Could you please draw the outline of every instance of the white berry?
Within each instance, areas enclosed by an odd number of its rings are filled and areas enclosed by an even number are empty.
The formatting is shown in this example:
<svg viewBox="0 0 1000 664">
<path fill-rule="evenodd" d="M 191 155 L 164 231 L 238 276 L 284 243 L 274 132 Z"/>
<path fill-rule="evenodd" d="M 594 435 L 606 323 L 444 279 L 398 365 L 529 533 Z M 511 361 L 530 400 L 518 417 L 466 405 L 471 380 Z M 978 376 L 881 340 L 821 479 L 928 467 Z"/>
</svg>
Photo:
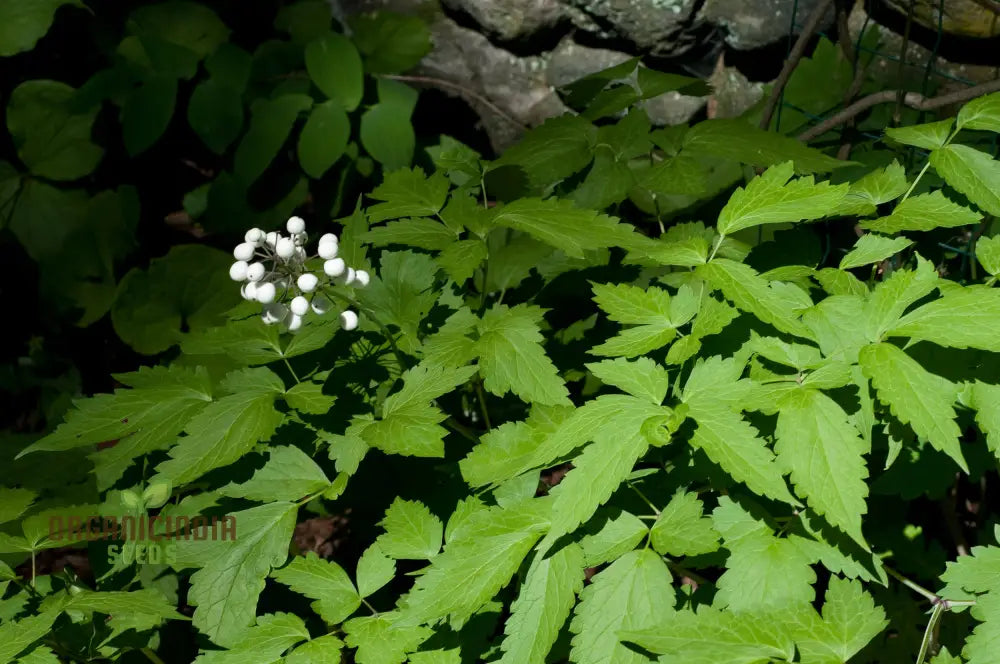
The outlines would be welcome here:
<svg viewBox="0 0 1000 664">
<path fill-rule="evenodd" d="M 331 277 L 338 277 L 343 274 L 347 268 L 345 261 L 341 258 L 334 258 L 326 261 L 324 264 L 324 273 Z"/>
<path fill-rule="evenodd" d="M 267 282 L 269 283 L 263 283 L 258 285 L 256 291 L 256 298 L 258 302 L 265 304 L 273 302 L 276 295 L 276 289 L 274 283 Z"/>
<path fill-rule="evenodd" d="M 312 300 L 311 307 L 316 314 L 321 315 L 325 314 L 332 307 L 332 303 L 328 298 L 321 294 L 317 294 Z"/>
<path fill-rule="evenodd" d="M 295 252 L 295 246 L 293 241 L 289 238 L 278 238 L 275 250 L 276 254 L 281 258 L 286 259 L 290 258 Z"/>
<path fill-rule="evenodd" d="M 256 301 L 256 290 L 257 284 L 254 282 L 249 282 L 241 286 L 241 295 L 245 300 L 252 301 Z"/>
<path fill-rule="evenodd" d="M 252 228 L 246 232 L 245 237 L 246 242 L 254 244 L 255 246 L 259 246 L 264 241 L 265 235 L 264 231 L 258 228 Z"/>
<path fill-rule="evenodd" d="M 346 310 L 341 313 L 339 318 L 342 329 L 346 331 L 352 331 L 358 327 L 358 314 L 350 310 Z"/>
<path fill-rule="evenodd" d="M 329 242 L 325 243 L 321 243 L 318 248 L 318 255 L 325 260 L 330 260 L 337 257 L 339 250 L 339 245 L 335 242 Z"/>
<path fill-rule="evenodd" d="M 265 276 L 265 267 L 261 262 L 256 262 L 249 265 L 246 271 L 246 278 L 248 281 L 255 282 L 259 281 Z"/>
<path fill-rule="evenodd" d="M 308 235 L 304 232 L 300 233 L 297 233 L 292 236 L 293 241 L 296 247 L 301 247 L 305 245 L 308 239 Z"/>
<path fill-rule="evenodd" d="M 283 305 L 279 303 L 269 303 L 263 308 L 262 315 L 262 319 L 265 324 L 272 324 L 280 322 L 285 319 L 288 313 L 287 308 Z"/>
<path fill-rule="evenodd" d="M 300 295 L 293 298 L 290 304 L 290 309 L 294 315 L 303 316 L 309 311 L 309 302 L 305 297 Z"/>
<path fill-rule="evenodd" d="M 293 333 L 297 332 L 301 329 L 303 322 L 302 316 L 292 313 L 285 322 L 286 331 Z"/>
<path fill-rule="evenodd" d="M 339 242 L 338 238 L 335 234 L 331 233 L 326 233 L 321 236 L 319 240 L 319 244 L 335 243 Z"/>
<path fill-rule="evenodd" d="M 269 246 L 274 247 L 280 238 L 280 234 L 272 231 L 267 233 L 265 237 L 265 243 Z"/>
<path fill-rule="evenodd" d="M 233 256 L 240 261 L 248 261 L 254 256 L 255 246 L 252 242 L 245 242 L 237 245 L 233 252 Z"/>
<path fill-rule="evenodd" d="M 311 292 L 315 289 L 318 283 L 318 279 L 313 273 L 304 273 L 298 277 L 297 284 L 299 290 L 306 293 Z"/>
<path fill-rule="evenodd" d="M 363 270 L 357 270 L 355 273 L 355 277 L 356 287 L 360 287 L 362 288 L 368 286 L 370 282 L 370 276 L 368 272 Z"/>
<path fill-rule="evenodd" d="M 235 281 L 245 281 L 248 277 L 248 263 L 244 260 L 239 260 L 231 265 L 229 272 L 231 279 Z"/>
<path fill-rule="evenodd" d="M 356 271 L 350 267 L 346 267 L 346 273 L 340 279 L 341 283 L 345 285 L 350 285 L 355 281 L 356 275 Z"/>
<path fill-rule="evenodd" d="M 293 216 L 286 221 L 286 228 L 289 233 L 294 234 L 303 233 L 305 230 L 305 222 L 301 217 Z"/>
</svg>

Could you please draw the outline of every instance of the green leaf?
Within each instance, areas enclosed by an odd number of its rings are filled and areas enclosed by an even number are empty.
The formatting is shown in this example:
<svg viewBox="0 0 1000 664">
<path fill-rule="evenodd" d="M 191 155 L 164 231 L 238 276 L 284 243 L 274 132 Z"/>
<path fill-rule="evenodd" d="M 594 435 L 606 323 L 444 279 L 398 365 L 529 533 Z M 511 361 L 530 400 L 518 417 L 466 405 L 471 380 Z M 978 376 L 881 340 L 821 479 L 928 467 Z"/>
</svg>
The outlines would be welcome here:
<svg viewBox="0 0 1000 664">
<path fill-rule="evenodd" d="M 935 192 L 910 197 L 898 205 L 890 215 L 873 220 L 866 220 L 861 223 L 862 228 L 883 233 L 895 233 L 901 231 L 929 231 L 939 227 L 955 227 L 977 223 L 982 216 L 970 209 L 957 204 L 946 198 L 940 190 Z"/>
<path fill-rule="evenodd" d="M 846 270 L 874 263 L 878 263 L 898 253 L 913 244 L 913 241 L 902 237 L 890 238 L 873 233 L 867 233 L 859 238 L 853 249 L 842 258 L 839 266 L 839 270 Z"/>
<path fill-rule="evenodd" d="M 246 185 L 252 184 L 265 170 L 277 155 L 290 134 L 293 126 L 300 113 L 311 108 L 314 102 L 310 97 L 300 94 L 286 94 L 273 99 L 261 99 L 253 106 L 249 129 L 240 142 L 234 156 L 234 174 Z"/>
<path fill-rule="evenodd" d="M 836 664 L 848 661 L 885 628 L 889 623 L 882 608 L 875 605 L 871 596 L 865 592 L 860 582 L 831 577 L 825 598 L 822 619 L 812 610 L 797 611 L 791 623 L 791 630 L 803 662 L 814 662 L 818 664 Z"/>
<path fill-rule="evenodd" d="M 720 536 L 713 526 L 710 518 L 703 516 L 704 506 L 695 494 L 679 490 L 660 514 L 650 530 L 650 544 L 659 553 L 677 557 L 698 555 L 712 552 L 718 550 Z"/>
<path fill-rule="evenodd" d="M 413 68 L 431 48 L 430 34 L 425 23 L 418 18 L 384 11 L 378 11 L 365 14 L 356 14 L 351 17 L 350 22 L 354 42 L 365 57 L 365 71 L 371 74 L 398 74 Z"/>
<path fill-rule="evenodd" d="M 382 202 L 367 208 L 367 214 L 371 223 L 403 217 L 422 217 L 436 215 L 443 208 L 449 189 L 449 182 L 441 172 L 435 172 L 429 177 L 425 176 L 423 170 L 419 168 L 408 169 L 404 168 L 387 174 L 381 185 L 375 188 L 369 196 Z"/>
<path fill-rule="evenodd" d="M 532 186 L 540 188 L 564 179 L 584 168 L 593 159 L 592 144 L 596 137 L 596 128 L 590 123 L 577 116 L 565 115 L 546 120 L 543 124 L 526 133 L 521 141 L 505 150 L 499 159 L 492 163 L 494 169 L 504 166 L 516 166 L 524 172 Z"/>
<path fill-rule="evenodd" d="M 574 634 L 570 659 L 577 664 L 643 664 L 649 661 L 645 656 L 621 644 L 618 636 L 620 632 L 649 629 L 674 613 L 675 593 L 670 572 L 660 556 L 647 549 L 628 552 L 596 575 L 582 593 L 569 629 Z"/>
<path fill-rule="evenodd" d="M 154 35 L 165 41 L 181 46 L 195 53 L 199 59 L 213 52 L 220 44 L 228 39 L 229 30 L 226 26 L 211 9 L 199 3 L 186 1 L 170 1 L 142 7 L 133 11 L 129 17 L 130 29 L 137 34 L 146 35 Z"/>
<path fill-rule="evenodd" d="M 594 162 L 585 179 L 573 193 L 572 198 L 578 207 L 596 210 L 602 210 L 627 198 L 629 192 L 635 184 L 635 177 L 626 160 L 619 160 L 610 147 L 602 144 L 595 148 Z"/>
<path fill-rule="evenodd" d="M 571 543 L 548 558 L 536 557 L 528 571 L 517 598 L 511 606 L 511 614 L 505 625 L 505 637 L 501 645 L 504 655 L 498 662 L 505 664 L 543 664 L 576 600 L 576 596 L 582 591 L 584 579 L 584 560 L 580 547 Z"/>
<path fill-rule="evenodd" d="M 414 130 L 410 119 L 417 100 L 417 92 L 400 82 L 380 78 L 378 82 L 379 102 L 365 111 L 360 120 L 360 141 L 367 153 L 388 171 L 409 167 L 412 161 L 416 142 Z"/>
<path fill-rule="evenodd" d="M 614 386 L 636 397 L 646 399 L 657 405 L 662 403 L 669 388 L 669 378 L 667 370 L 649 358 L 643 357 L 631 362 L 621 357 L 615 360 L 606 360 L 599 363 L 590 363 L 585 366 L 603 383 Z"/>
<path fill-rule="evenodd" d="M 357 294 L 358 298 L 382 324 L 399 327 L 402 333 L 395 341 L 404 352 L 415 353 L 420 345 L 420 325 L 437 300 L 437 295 L 432 288 L 437 271 L 436 265 L 430 256 L 409 251 L 396 252 L 383 252 L 380 256 L 380 267 L 378 275 L 373 275 L 370 285 Z"/>
<path fill-rule="evenodd" d="M 685 135 L 683 141 L 683 152 L 694 154 L 706 154 L 761 167 L 766 167 L 793 160 L 796 173 L 827 172 L 846 165 L 850 162 L 840 161 L 789 137 L 784 137 L 772 132 L 761 130 L 740 119 L 714 119 L 696 123 Z"/>
<path fill-rule="evenodd" d="M 930 153 L 930 163 L 949 185 L 967 197 L 971 202 L 984 211 L 995 216 L 1000 214 L 1000 161 L 993 159 L 986 153 L 964 145 L 949 145 Z"/>
<path fill-rule="evenodd" d="M 1000 236 L 982 237 L 977 240 L 975 247 L 976 257 L 982 265 L 991 275 L 996 276 L 1000 271 Z"/>
<path fill-rule="evenodd" d="M 187 118 L 191 127 L 205 145 L 218 154 L 222 154 L 240 134 L 244 123 L 244 113 L 241 92 L 213 78 L 199 83 L 192 93 L 187 110 Z"/>
<path fill-rule="evenodd" d="M 8 57 L 34 48 L 36 44 L 48 31 L 59 8 L 67 3 L 83 9 L 84 5 L 78 0 L 41 0 L 32 3 L 5 2 L 0 5 L 0 57 Z"/>
<path fill-rule="evenodd" d="M 864 374 L 871 382 L 876 391 L 879 401 L 888 406 L 895 417 L 905 424 L 909 424 L 917 435 L 929 441 L 934 448 L 950 456 L 964 471 L 969 472 L 960 448 L 959 437 L 961 433 L 955 421 L 954 403 L 958 396 L 958 388 L 954 383 L 927 371 L 918 363 L 897 347 L 887 343 L 879 343 L 863 347 L 859 354 L 859 362 Z"/>
<path fill-rule="evenodd" d="M 177 612 L 176 607 L 157 589 L 143 589 L 130 592 L 119 591 L 103 592 L 84 591 L 68 596 L 60 606 L 62 610 L 68 610 L 88 612 L 95 612 L 117 616 L 125 614 L 142 614 L 164 619 L 186 619 L 183 615 Z"/>
<path fill-rule="evenodd" d="M 797 300 L 791 297 L 791 292 L 783 287 L 777 282 L 771 282 L 758 274 L 749 266 L 726 259 L 716 258 L 712 262 L 696 267 L 695 274 L 705 280 L 722 294 L 739 309 L 752 314 L 762 321 L 770 324 L 780 331 L 801 337 L 811 338 L 812 334 L 799 318 L 799 312 L 812 305 L 811 301 L 803 306 Z"/>
<path fill-rule="evenodd" d="M 327 634 L 305 643 L 299 646 L 284 658 L 284 664 L 342 664 L 342 650 L 345 644 L 338 637 L 332 634 Z M 329 11 L 328 6 L 324 7 Z"/>
<path fill-rule="evenodd" d="M 280 500 L 294 501 L 319 491 L 330 485 L 330 481 L 320 467 L 300 449 L 292 446 L 269 447 L 269 458 L 266 464 L 254 473 L 251 479 L 240 484 L 231 483 L 218 489 L 218 493 L 224 496 L 242 498 L 263 502 Z"/>
<path fill-rule="evenodd" d="M 994 93 L 980 97 L 969 102 L 959 111 L 957 118 L 957 129 L 985 130 L 1000 133 L 1000 93 Z"/>
<path fill-rule="evenodd" d="M 875 213 L 877 206 L 893 200 L 905 193 L 909 185 L 906 179 L 904 167 L 894 160 L 890 165 L 882 169 L 872 171 L 860 179 L 850 184 L 850 188 L 847 194 L 840 203 L 835 213 L 839 215 L 848 215 L 867 216 Z"/>
<path fill-rule="evenodd" d="M 5 620 L 0 626 L 0 661 L 13 662 L 18 654 L 49 633 L 53 623 L 59 615 L 58 611 L 49 610 L 17 620 Z"/>
<path fill-rule="evenodd" d="M 440 519 L 431 513 L 429 509 L 420 502 L 410 501 L 397 497 L 387 510 L 384 518 L 378 523 L 387 531 L 376 539 L 376 543 L 384 554 L 395 559 L 429 560 L 437 556 L 441 548 L 443 533 L 443 525 Z"/>
<path fill-rule="evenodd" d="M 385 554 L 378 543 L 374 543 L 367 548 L 358 561 L 356 577 L 359 594 L 362 598 L 370 596 L 388 583 L 394 578 L 396 571 L 396 565 L 394 560 Z"/>
<path fill-rule="evenodd" d="M 911 126 L 891 128 L 886 129 L 886 136 L 897 142 L 918 147 L 929 150 L 935 150 L 944 146 L 952 132 L 954 121 L 953 117 L 941 121 Z"/>
<path fill-rule="evenodd" d="M 232 647 L 240 642 L 247 630 L 255 621 L 257 600 L 265 585 L 265 578 L 273 568 L 284 564 L 288 555 L 288 547 L 296 522 L 297 507 L 294 503 L 274 502 L 231 514 L 238 528 L 238 537 L 203 540 L 176 540 L 178 566 L 202 566 L 191 577 L 191 588 L 188 594 L 188 603 L 196 607 L 193 618 L 194 626 L 219 646 Z"/>
<path fill-rule="evenodd" d="M 583 258 L 586 250 L 602 249 L 611 246 L 619 246 L 630 238 L 632 231 L 628 226 L 620 224 L 613 218 L 590 210 L 578 209 L 571 201 L 552 199 L 545 200 L 526 198 L 511 202 L 500 208 L 493 218 L 494 224 L 528 233 L 537 239 L 559 249 L 572 258 Z"/>
<path fill-rule="evenodd" d="M 615 337 L 591 349 L 591 354 L 604 355 L 622 355 L 629 357 L 645 354 L 669 343 L 676 334 L 675 328 L 687 321 L 675 322 L 671 320 L 671 299 L 667 291 L 654 287 L 643 289 L 625 284 L 592 284 L 595 302 L 616 322 L 636 326 L 624 330 Z"/>
<path fill-rule="evenodd" d="M 320 0 L 301 0 L 293 4 L 284 6 L 279 9 L 274 25 L 276 29 L 287 32 L 295 43 L 304 44 L 329 32 L 332 15 L 330 5 Z"/>
<path fill-rule="evenodd" d="M 349 142 L 351 129 L 348 117 L 343 108 L 337 100 L 332 99 L 316 105 L 310 113 L 309 117 L 300 133 L 297 148 L 298 158 L 303 170 L 311 177 L 320 179 L 343 154 Z"/>
<path fill-rule="evenodd" d="M 355 110 L 360 102 L 364 91 L 364 82 L 361 58 L 353 43 L 345 36 L 334 33 L 328 33 L 309 42 L 305 48 L 305 59 L 306 69 L 312 81 L 329 99 L 338 101 L 340 106 L 348 112 Z"/>
<path fill-rule="evenodd" d="M 311 607 L 326 623 L 331 625 L 343 622 L 361 605 L 361 598 L 347 574 L 340 566 L 331 561 L 321 559 L 313 552 L 308 552 L 305 557 L 296 557 L 285 567 L 276 570 L 271 574 L 278 582 L 288 586 L 294 591 L 317 601 L 312 603 Z"/>
<path fill-rule="evenodd" d="M 284 399 L 292 408 L 308 414 L 325 414 L 330 410 L 335 400 L 335 396 L 323 394 L 323 383 L 311 381 L 304 381 L 295 385 L 286 392 Z"/>
<path fill-rule="evenodd" d="M 718 231 L 725 235 L 744 229 L 770 223 L 795 222 L 820 218 L 829 214 L 837 208 L 849 189 L 848 185 L 831 185 L 827 182 L 815 183 L 812 176 L 804 177 L 788 182 L 794 171 L 792 162 L 785 162 L 770 168 L 743 188 L 736 190 L 719 215 Z"/>
<path fill-rule="evenodd" d="M 399 613 L 394 611 L 375 616 L 354 618 L 344 623 L 343 628 L 346 634 L 345 640 L 348 646 L 357 649 L 355 656 L 356 664 L 402 664 L 408 653 L 415 651 L 422 643 L 433 635 L 433 630 L 420 626 L 402 626 L 398 624 Z"/>
<path fill-rule="evenodd" d="M 18 156 L 33 174 L 55 180 L 75 180 L 92 172 L 102 158 L 104 150 L 91 142 L 91 132 L 99 107 L 84 113 L 72 113 L 69 105 L 76 90 L 66 84 L 49 80 L 31 80 L 20 84 L 11 92 L 7 108 L 7 126 L 18 152 Z"/>
<path fill-rule="evenodd" d="M 229 279 L 228 268 L 233 259 L 223 252 L 203 245 L 188 244 L 174 246 L 166 256 L 152 260 L 147 270 L 132 269 L 120 282 L 111 309 L 111 319 L 117 334 L 137 351 L 150 355 L 162 352 L 174 344 L 182 342 L 189 334 L 223 322 L 223 314 L 240 300 L 238 287 Z"/>
<path fill-rule="evenodd" d="M 615 560 L 635 548 L 649 533 L 649 529 L 642 520 L 629 512 L 621 511 L 615 516 L 608 518 L 597 532 L 589 532 L 578 542 L 583 550 L 585 567 L 595 567 Z"/>
<path fill-rule="evenodd" d="M 195 660 L 193 664 L 230 664 L 250 660 L 264 664 L 278 664 L 285 661 L 281 657 L 282 653 L 299 642 L 309 639 L 309 632 L 301 618 L 292 614 L 278 613 L 260 616 L 257 620 L 257 624 L 249 629 L 237 645 L 226 651 L 205 651 Z"/>
<path fill-rule="evenodd" d="M 435 621 L 448 615 L 461 620 L 467 618 L 477 611 L 508 582 L 547 526 L 547 522 L 529 509 L 509 510 L 497 507 L 475 512 L 458 527 L 442 553 L 436 556 L 424 573 L 417 580 L 412 591 L 404 598 L 403 618 L 399 623 L 406 626 Z M 463 579 L 462 583 L 456 585 L 456 579 Z"/>
<path fill-rule="evenodd" d="M 123 141 L 130 156 L 134 156 L 143 152 L 153 145 L 166 130 L 173 115 L 177 93 L 177 79 L 172 76 L 154 76 L 143 81 L 126 99 L 121 109 L 121 117 Z"/>
<path fill-rule="evenodd" d="M 502 397 L 509 391 L 526 401 L 550 405 L 569 405 L 568 391 L 555 366 L 547 356 L 542 345 L 543 337 L 539 329 L 544 310 L 535 306 L 523 304 L 510 308 L 505 305 L 497 305 L 485 312 L 478 326 L 480 336 L 474 349 L 479 358 L 478 366 L 483 377 L 485 390 Z"/>
<path fill-rule="evenodd" d="M 434 220 L 426 218 L 412 218 L 388 223 L 384 226 L 373 228 L 366 233 L 365 240 L 376 246 L 383 246 L 391 244 L 401 244 L 436 251 L 445 250 L 457 244 L 456 235 L 443 224 Z M 482 242 L 477 240 L 468 240 L 463 242 L 484 246 Z"/>
<path fill-rule="evenodd" d="M 239 390 L 210 404 L 193 417 L 185 427 L 186 435 L 170 451 L 171 458 L 157 466 L 157 472 L 175 486 L 187 483 L 214 469 L 233 463 L 249 452 L 257 443 L 270 439 L 283 419 L 283 415 L 274 408 L 274 399 L 284 391 L 280 379 L 267 368 L 243 370 L 245 375 L 261 383 L 243 385 Z"/>
<path fill-rule="evenodd" d="M 798 493 L 804 497 L 811 508 L 849 535 L 863 547 L 868 548 L 861 531 L 863 515 L 868 511 L 865 502 L 868 490 L 865 480 L 868 474 L 864 457 L 870 450 L 843 410 L 833 399 L 815 389 L 794 389 L 777 404 L 778 419 L 775 431 L 778 464 L 788 471 Z"/>
<path fill-rule="evenodd" d="M 939 282 L 938 273 L 932 264 L 917 254 L 917 270 L 896 270 L 890 278 L 881 282 L 869 296 L 865 305 L 864 318 L 865 325 L 859 327 L 857 319 L 849 322 L 845 320 L 839 321 L 844 327 L 863 332 L 869 341 L 879 342 L 885 333 L 895 324 L 906 309 L 912 304 L 932 292 Z"/>
<path fill-rule="evenodd" d="M 970 664 L 988 664 L 993 656 L 1000 634 L 997 627 L 1000 622 L 1000 605 L 997 600 L 997 593 L 993 592 L 1000 567 L 1000 548 L 993 546 L 977 546 L 972 548 L 971 555 L 962 557 L 955 562 L 949 562 L 941 580 L 948 584 L 942 592 L 945 597 L 966 597 L 964 590 L 975 594 L 976 605 L 971 610 L 971 615 L 980 623 L 966 640 L 962 653 Z"/>
<path fill-rule="evenodd" d="M 728 608 L 734 612 L 756 612 L 792 608 L 799 610 L 807 609 L 814 598 L 813 584 L 817 578 L 810 565 L 813 559 L 790 539 L 775 537 L 770 528 L 750 515 L 728 497 L 724 496 L 719 498 L 719 506 L 713 512 L 713 519 L 716 529 L 723 535 L 724 547 L 731 551 L 726 563 L 726 571 L 717 581 L 718 591 L 713 606 Z"/>
<path fill-rule="evenodd" d="M 437 262 L 456 283 L 461 285 L 472 276 L 482 263 L 488 256 L 488 249 L 486 244 L 478 239 L 470 239 L 455 241 L 453 238 L 437 257 Z M 492 273 L 487 275 L 488 281 Z"/>
<path fill-rule="evenodd" d="M 886 332 L 887 336 L 902 336 L 917 340 L 928 341 L 945 347 L 964 348 L 974 348 L 1000 353 L 1000 341 L 996 334 L 996 322 L 1000 316 L 1000 291 L 979 286 L 967 286 L 949 289 L 941 298 L 923 305 L 904 316 Z"/>
<path fill-rule="evenodd" d="M 37 496 L 35 492 L 28 489 L 20 488 L 16 488 L 0 487 L 0 524 L 6 523 L 15 520 L 33 504 Z"/>
<path fill-rule="evenodd" d="M 448 368 L 436 366 L 417 365 L 403 374 L 404 385 L 400 391 L 388 397 L 383 405 L 382 418 L 364 429 L 361 435 L 367 444 L 389 453 L 416 456 L 444 457 L 443 438 L 448 432 L 438 424 L 447 418 L 440 410 L 430 404 L 431 401 L 450 391 L 460 384 L 467 381 L 476 371 L 475 367 Z"/>
</svg>

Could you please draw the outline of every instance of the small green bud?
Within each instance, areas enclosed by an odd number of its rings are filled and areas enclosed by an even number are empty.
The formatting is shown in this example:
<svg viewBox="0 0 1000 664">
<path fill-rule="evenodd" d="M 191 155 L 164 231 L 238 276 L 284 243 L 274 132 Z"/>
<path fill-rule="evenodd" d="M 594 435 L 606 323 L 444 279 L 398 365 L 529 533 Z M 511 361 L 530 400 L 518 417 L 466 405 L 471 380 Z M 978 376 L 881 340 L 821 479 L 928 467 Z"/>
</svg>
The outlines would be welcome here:
<svg viewBox="0 0 1000 664">
<path fill-rule="evenodd" d="M 129 490 L 121 491 L 120 498 L 121 502 L 126 509 L 131 510 L 135 510 L 142 509 L 143 504 L 142 499 L 135 491 Z"/>
<path fill-rule="evenodd" d="M 157 508 L 163 506 L 170 498 L 172 491 L 172 486 L 170 482 L 165 480 L 160 480 L 150 484 L 145 490 L 142 496 L 142 500 L 147 508 Z"/>
</svg>

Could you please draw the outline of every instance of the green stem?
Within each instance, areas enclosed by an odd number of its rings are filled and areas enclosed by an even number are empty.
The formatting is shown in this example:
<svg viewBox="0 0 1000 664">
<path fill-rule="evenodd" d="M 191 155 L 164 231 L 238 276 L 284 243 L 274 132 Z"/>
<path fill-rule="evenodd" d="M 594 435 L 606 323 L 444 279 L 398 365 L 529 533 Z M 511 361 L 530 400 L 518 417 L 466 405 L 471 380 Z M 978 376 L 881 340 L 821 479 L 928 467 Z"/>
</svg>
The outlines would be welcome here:
<svg viewBox="0 0 1000 664">
<path fill-rule="evenodd" d="M 364 307 L 354 299 L 331 290 L 324 288 L 323 293 L 340 300 L 345 303 L 363 313 L 377 326 L 385 337 L 400 366 L 400 370 L 403 371 L 408 367 L 408 363 L 404 355 L 397 345 L 394 336 L 382 322 L 368 309 Z"/>
<path fill-rule="evenodd" d="M 897 206 L 906 200 L 911 194 L 930 165 L 929 160 L 923 167 L 909 188 L 900 200 Z"/>
<path fill-rule="evenodd" d="M 652 509 L 655 515 L 659 516 L 661 512 L 649 498 L 636 486 L 629 481 L 629 486 L 632 490 L 636 492 L 639 497 Z"/>
<path fill-rule="evenodd" d="M 141 652 L 154 664 L 166 664 L 150 647 L 141 648 Z"/>
<path fill-rule="evenodd" d="M 923 664 L 928 653 L 931 649 L 932 643 L 934 640 L 934 632 L 941 615 L 945 609 L 944 602 L 935 604 L 925 630 L 918 655 L 917 654 L 916 664 Z"/>
<path fill-rule="evenodd" d="M 710 262 L 713 260 L 725 237 L 725 234 L 720 234 L 717 240 L 714 244 L 711 252 L 706 262 Z"/>
<path fill-rule="evenodd" d="M 287 358 L 283 358 L 284 363 L 286 366 L 297 384 L 301 383 L 301 381 L 292 367 Z"/>
<path fill-rule="evenodd" d="M 362 603 L 373 613 L 374 617 L 378 618 L 379 617 L 379 613 L 367 600 L 362 598 Z"/>
<path fill-rule="evenodd" d="M 491 421 L 489 415 L 481 380 L 477 379 L 475 382 L 475 388 L 480 407 L 487 430 L 492 429 Z"/>
</svg>

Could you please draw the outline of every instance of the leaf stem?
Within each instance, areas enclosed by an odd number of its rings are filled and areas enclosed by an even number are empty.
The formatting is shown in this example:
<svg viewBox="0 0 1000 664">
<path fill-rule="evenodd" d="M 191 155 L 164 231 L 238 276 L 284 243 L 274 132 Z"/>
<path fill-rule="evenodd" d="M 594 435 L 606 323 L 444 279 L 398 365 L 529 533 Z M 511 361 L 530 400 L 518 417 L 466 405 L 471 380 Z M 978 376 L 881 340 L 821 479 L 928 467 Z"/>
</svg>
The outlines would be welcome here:
<svg viewBox="0 0 1000 664">
<path fill-rule="evenodd" d="M 324 288 L 324 293 L 342 301 L 364 313 L 371 321 L 375 323 L 385 337 L 400 366 L 401 371 L 405 371 L 408 367 L 408 363 L 405 356 L 396 344 L 395 338 L 385 325 L 367 308 L 363 306 L 354 299 L 331 290 Z"/>
<path fill-rule="evenodd" d="M 719 234 L 717 241 L 714 244 L 711 252 L 706 262 L 710 262 L 713 260 L 725 237 L 725 234 Z"/>
<path fill-rule="evenodd" d="M 649 498 L 636 486 L 633 483 L 629 482 L 629 486 L 632 490 L 636 492 L 639 497 L 651 508 L 658 518 L 661 512 Z"/>
<path fill-rule="evenodd" d="M 285 365 L 288 369 L 291 375 L 297 384 L 301 383 L 301 381 L 294 370 L 286 357 L 282 357 L 283 361 Z"/>
<path fill-rule="evenodd" d="M 897 206 L 906 200 L 911 194 L 931 164 L 927 161 L 907 191 L 900 200 Z"/>
<path fill-rule="evenodd" d="M 140 650 L 153 664 L 166 664 L 150 647 L 145 647 Z"/>
<path fill-rule="evenodd" d="M 916 660 L 916 664 L 923 664 L 928 653 L 931 650 L 932 642 L 935 641 L 934 635 L 935 629 L 940 618 L 945 609 L 943 602 L 935 604 L 927 624 Z"/>
<path fill-rule="evenodd" d="M 482 385 L 482 380 L 478 379 L 475 382 L 475 388 L 477 397 L 484 420 L 485 425 L 488 430 L 493 428 L 491 422 Z"/>
</svg>

